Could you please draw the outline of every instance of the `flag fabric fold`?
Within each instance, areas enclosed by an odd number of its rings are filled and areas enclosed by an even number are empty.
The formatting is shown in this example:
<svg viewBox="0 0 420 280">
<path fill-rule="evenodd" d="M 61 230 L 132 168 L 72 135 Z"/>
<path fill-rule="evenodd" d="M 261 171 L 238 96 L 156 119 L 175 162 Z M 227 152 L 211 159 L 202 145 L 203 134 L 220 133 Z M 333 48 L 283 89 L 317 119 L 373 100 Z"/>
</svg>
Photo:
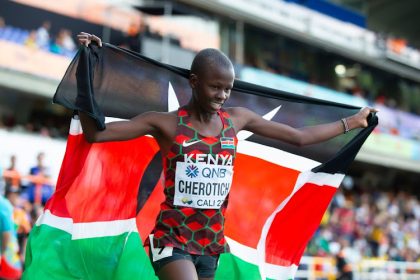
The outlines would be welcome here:
<svg viewBox="0 0 420 280">
<path fill-rule="evenodd" d="M 156 279 L 142 243 L 153 227 L 163 196 L 162 167 L 158 145 L 152 137 L 144 136 L 129 141 L 88 144 L 84 138 L 77 115 L 71 123 L 67 146 L 55 192 L 33 230 L 28 243 L 24 279 Z M 377 118 L 373 115 L 367 128 L 353 131 L 321 144 L 300 148 L 257 136 L 249 132 L 240 132 L 234 175 L 224 229 L 232 252 L 221 255 L 215 279 L 293 279 L 306 245 L 316 230 L 331 199 L 337 190 L 344 175 L 365 140 L 377 124 Z M 160 63 L 135 53 L 107 44 L 102 47 L 82 47 L 71 63 L 54 96 L 54 102 L 73 110 L 86 112 L 95 119 L 99 129 L 105 128 L 106 118 L 128 119 L 147 111 L 172 111 L 188 101 L 191 93 L 188 83 L 188 70 Z M 360 108 L 310 98 L 235 80 L 231 96 L 226 106 L 244 106 L 269 119 L 298 127 L 336 121 L 357 112 Z"/>
</svg>

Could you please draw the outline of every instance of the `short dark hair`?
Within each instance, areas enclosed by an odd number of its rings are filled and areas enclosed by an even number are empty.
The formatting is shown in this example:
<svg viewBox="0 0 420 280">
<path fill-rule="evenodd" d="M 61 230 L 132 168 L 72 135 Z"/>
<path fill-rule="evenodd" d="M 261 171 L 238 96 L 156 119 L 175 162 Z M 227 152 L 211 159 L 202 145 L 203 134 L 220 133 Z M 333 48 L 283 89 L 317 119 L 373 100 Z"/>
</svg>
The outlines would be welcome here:
<svg viewBox="0 0 420 280">
<path fill-rule="evenodd" d="M 194 74 L 199 75 L 203 73 L 203 70 L 216 66 L 217 67 L 221 67 L 231 69 L 233 69 L 233 65 L 229 58 L 222 52 L 220 50 L 212 48 L 208 48 L 202 50 L 195 56 L 191 65 L 191 73 Z"/>
</svg>

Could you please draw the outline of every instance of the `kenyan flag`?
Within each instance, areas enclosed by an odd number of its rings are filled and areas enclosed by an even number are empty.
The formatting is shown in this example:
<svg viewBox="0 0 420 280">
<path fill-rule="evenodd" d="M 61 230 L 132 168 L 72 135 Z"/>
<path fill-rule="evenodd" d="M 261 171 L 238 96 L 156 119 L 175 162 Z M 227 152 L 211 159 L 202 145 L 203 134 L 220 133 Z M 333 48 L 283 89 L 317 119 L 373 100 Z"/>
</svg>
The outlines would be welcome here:
<svg viewBox="0 0 420 280">
<path fill-rule="evenodd" d="M 73 119 L 56 191 L 31 234 L 27 250 L 24 279 L 156 279 L 142 243 L 151 231 L 163 197 L 162 167 L 158 146 L 152 137 L 145 136 L 129 141 L 90 144 L 85 141 L 78 119 Z M 242 131 L 238 135 L 239 141 L 233 182 L 226 216 L 225 231 L 232 252 L 221 256 L 216 279 L 292 279 L 307 243 L 317 228 L 324 212 L 344 176 L 345 171 L 376 124 L 377 119 L 373 118 L 368 128 L 341 136 L 323 144 L 299 149 Z M 107 44 L 101 49 L 82 48 L 70 66 L 57 91 L 54 101 L 71 109 L 86 111 L 96 118 L 99 126 L 103 126 L 104 116 L 126 119 L 148 110 L 173 111 L 188 100 L 190 93 L 187 81 L 189 71 L 160 63 Z M 312 125 L 336 120 L 354 113 L 359 108 L 312 99 L 237 81 L 227 106 L 246 106 L 267 118 L 297 126 Z M 85 96 L 86 104 L 76 103 L 77 92 Z M 76 85 L 76 74 L 80 81 Z"/>
</svg>

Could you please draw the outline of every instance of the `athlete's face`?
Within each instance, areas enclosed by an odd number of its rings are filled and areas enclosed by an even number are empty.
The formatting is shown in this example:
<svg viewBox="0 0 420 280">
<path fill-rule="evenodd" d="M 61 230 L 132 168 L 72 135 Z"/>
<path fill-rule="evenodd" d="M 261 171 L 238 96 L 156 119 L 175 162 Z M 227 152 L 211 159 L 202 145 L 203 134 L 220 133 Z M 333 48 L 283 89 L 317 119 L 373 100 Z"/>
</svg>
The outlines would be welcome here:
<svg viewBox="0 0 420 280">
<path fill-rule="evenodd" d="M 213 66 L 205 70 L 199 75 L 191 74 L 190 82 L 193 92 L 193 98 L 196 104 L 203 110 L 210 113 L 217 112 L 229 98 L 234 81 L 234 70 L 230 67 Z"/>
</svg>

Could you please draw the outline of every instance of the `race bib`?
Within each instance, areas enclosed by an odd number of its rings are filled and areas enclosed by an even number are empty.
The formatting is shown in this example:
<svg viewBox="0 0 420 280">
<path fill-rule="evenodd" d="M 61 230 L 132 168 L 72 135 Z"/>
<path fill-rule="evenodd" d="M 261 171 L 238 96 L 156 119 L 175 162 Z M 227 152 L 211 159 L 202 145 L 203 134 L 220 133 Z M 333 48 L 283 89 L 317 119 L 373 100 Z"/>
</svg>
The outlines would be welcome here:
<svg viewBox="0 0 420 280">
<path fill-rule="evenodd" d="M 169 257 L 173 255 L 173 247 L 166 247 L 158 248 L 154 248 L 153 241 L 154 234 L 150 234 L 149 236 L 151 253 L 153 262 L 155 262 L 164 258 Z"/>
<path fill-rule="evenodd" d="M 175 188 L 174 205 L 188 207 L 204 209 L 219 209 L 225 200 L 230 190 L 233 172 L 233 166 L 229 165 L 228 166 L 222 165 L 210 164 L 199 162 L 194 163 L 188 162 L 182 162 L 178 161 L 176 166 L 175 183 Z"/>
</svg>

